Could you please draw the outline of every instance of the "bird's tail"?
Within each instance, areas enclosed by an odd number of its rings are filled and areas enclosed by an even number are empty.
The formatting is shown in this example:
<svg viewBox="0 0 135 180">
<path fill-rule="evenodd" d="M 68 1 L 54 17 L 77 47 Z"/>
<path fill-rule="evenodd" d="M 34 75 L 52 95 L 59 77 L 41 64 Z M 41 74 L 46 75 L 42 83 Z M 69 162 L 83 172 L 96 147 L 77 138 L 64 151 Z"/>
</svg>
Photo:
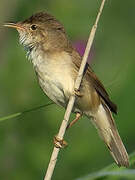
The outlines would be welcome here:
<svg viewBox="0 0 135 180">
<path fill-rule="evenodd" d="M 126 150 L 121 139 L 117 129 L 113 118 L 111 113 L 109 109 L 106 105 L 102 105 L 102 103 L 99 107 L 99 108 L 93 119 L 94 124 L 98 130 L 99 133 L 101 137 L 109 149 L 111 154 L 118 166 L 123 166 L 128 167 L 129 165 L 128 155 Z M 87 115 L 89 116 L 88 113 Z"/>
</svg>

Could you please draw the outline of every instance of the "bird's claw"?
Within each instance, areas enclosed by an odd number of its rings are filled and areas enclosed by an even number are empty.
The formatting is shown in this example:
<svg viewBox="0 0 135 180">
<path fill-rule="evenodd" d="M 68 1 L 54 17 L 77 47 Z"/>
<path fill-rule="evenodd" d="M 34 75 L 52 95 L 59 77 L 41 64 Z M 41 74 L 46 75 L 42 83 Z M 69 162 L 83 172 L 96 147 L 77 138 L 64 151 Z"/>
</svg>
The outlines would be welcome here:
<svg viewBox="0 0 135 180">
<path fill-rule="evenodd" d="M 56 136 L 58 135 L 54 136 L 54 146 L 57 148 L 63 148 L 67 146 L 68 145 L 66 141 L 64 139 L 60 139 L 59 137 Z"/>
<path fill-rule="evenodd" d="M 82 97 L 83 96 L 80 91 L 79 89 L 74 89 L 75 95 L 79 97 Z"/>
</svg>

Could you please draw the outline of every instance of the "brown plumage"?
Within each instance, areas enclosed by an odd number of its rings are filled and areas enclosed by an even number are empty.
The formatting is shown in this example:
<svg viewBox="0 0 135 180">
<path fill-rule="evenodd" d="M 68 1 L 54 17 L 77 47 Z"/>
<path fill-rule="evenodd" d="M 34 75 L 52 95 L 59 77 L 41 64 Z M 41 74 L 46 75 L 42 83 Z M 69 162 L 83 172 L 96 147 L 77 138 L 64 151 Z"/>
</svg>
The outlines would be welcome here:
<svg viewBox="0 0 135 180">
<path fill-rule="evenodd" d="M 66 33 L 62 24 L 51 15 L 46 13 L 41 12 L 34 15 L 24 21 L 16 23 L 11 23 L 4 25 L 6 26 L 15 28 L 18 30 L 20 37 L 20 43 L 25 47 L 28 56 L 31 60 L 33 64 L 35 70 L 41 87 L 47 96 L 57 104 L 66 108 L 70 96 L 74 91 L 74 85 L 80 65 L 82 59 L 76 50 L 72 46 L 70 42 L 67 37 Z M 90 119 L 97 129 L 101 137 L 109 149 L 111 154 L 115 161 L 119 166 L 129 166 L 128 155 L 117 130 L 113 117 L 111 112 L 117 113 L 117 108 L 115 104 L 110 100 L 109 96 L 104 87 L 90 67 L 88 64 L 85 71 L 80 90 L 82 96 L 77 98 L 72 112 L 79 112 L 84 114 Z"/>
</svg>

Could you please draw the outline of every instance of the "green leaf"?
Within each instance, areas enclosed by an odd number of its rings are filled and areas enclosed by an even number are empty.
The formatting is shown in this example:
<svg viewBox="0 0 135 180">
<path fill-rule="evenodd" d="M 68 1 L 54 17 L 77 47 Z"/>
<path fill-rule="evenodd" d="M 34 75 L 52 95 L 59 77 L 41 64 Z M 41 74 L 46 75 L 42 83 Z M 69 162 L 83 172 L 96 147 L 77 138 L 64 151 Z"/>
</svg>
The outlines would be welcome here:
<svg viewBox="0 0 135 180">
<path fill-rule="evenodd" d="M 6 116 L 0 118 L 0 122 L 6 120 L 14 118 L 22 115 L 23 114 L 33 111 L 37 110 L 42 108 L 53 104 L 53 102 L 50 102 L 50 103 L 36 107 L 28 110 L 24 110 L 26 111 L 16 113 Z"/>
<path fill-rule="evenodd" d="M 77 180 L 96 180 L 98 177 L 98 180 L 100 180 L 100 178 L 108 176 L 109 176 L 124 177 L 125 179 L 125 177 L 129 179 L 135 179 L 135 170 L 131 169 L 126 169 L 128 170 L 113 171 L 101 171 L 93 173 L 90 174 L 82 178 L 78 178 Z"/>
<path fill-rule="evenodd" d="M 100 180 L 105 178 L 105 180 L 110 180 L 110 178 L 113 179 L 110 177 L 118 177 L 117 180 L 123 177 L 124 178 L 126 178 L 126 180 L 131 179 L 135 180 L 135 169 L 131 169 L 134 166 L 135 162 L 135 152 L 133 152 L 130 156 L 130 169 L 126 169 L 128 168 L 122 167 L 120 168 L 114 163 L 108 166 L 97 172 L 91 173 L 81 178 L 75 179 L 78 180 L 98 180 L 96 179 Z"/>
</svg>

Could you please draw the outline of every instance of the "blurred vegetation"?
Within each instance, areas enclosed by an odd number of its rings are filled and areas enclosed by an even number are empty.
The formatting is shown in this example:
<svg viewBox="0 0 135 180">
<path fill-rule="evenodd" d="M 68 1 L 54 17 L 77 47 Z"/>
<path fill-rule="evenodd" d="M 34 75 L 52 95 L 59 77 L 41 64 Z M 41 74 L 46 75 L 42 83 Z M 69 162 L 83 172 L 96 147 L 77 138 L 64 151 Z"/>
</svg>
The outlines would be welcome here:
<svg viewBox="0 0 135 180">
<path fill-rule="evenodd" d="M 134 51 L 135 33 L 135 23 L 134 19 L 135 15 L 135 1 L 109 0 L 106 3 L 97 31 L 93 46 L 92 65 L 93 69 L 103 82 L 109 93 L 113 101 L 118 104 L 119 113 L 115 117 L 119 131 L 129 153 L 135 150 L 134 137 L 135 139 L 135 119 L 134 121 L 135 87 L 134 83 L 135 81 L 135 55 Z M 64 109 L 60 108 L 53 104 L 35 111 L 23 114 L 17 118 L 4 121 L 0 123 L 0 179 L 5 180 L 20 180 L 27 179 L 32 180 L 43 179 L 52 150 L 53 146 L 52 140 L 54 135 L 58 132 L 59 127 L 64 114 Z M 14 113 L 21 112 L 42 105 L 46 104 L 50 101 L 43 93 L 39 87 L 31 64 L 26 60 L 24 50 L 19 46 L 17 33 L 13 29 L 0 28 L 0 118 Z M 48 11 L 59 19 L 64 25 L 70 38 L 73 42 L 78 41 L 87 40 L 91 26 L 94 22 L 100 3 L 98 0 L 89 0 L 83 1 L 73 0 L 44 0 L 28 0 L 14 0 L 10 1 L 6 0 L 0 0 L 0 24 L 9 21 L 17 21 L 22 20 L 39 11 Z M 69 146 L 61 151 L 54 174 L 53 179 L 58 180 L 65 180 L 74 179 L 99 170 L 113 162 L 113 161 L 107 149 L 97 135 L 97 131 L 93 127 L 88 119 L 84 117 L 73 127 L 67 132 L 65 138 L 68 142 Z M 113 180 L 119 178 L 112 177 L 108 180 Z M 126 180 L 127 177 L 124 178 L 120 180 Z M 74 116 L 72 114 L 71 120 Z"/>
<path fill-rule="evenodd" d="M 130 167 L 131 168 L 127 169 L 124 167 L 119 168 L 115 163 L 113 163 L 110 165 L 102 169 L 97 171 L 98 172 L 90 173 L 87 175 L 80 178 L 75 179 L 78 180 L 134 180 L 135 178 L 135 153 L 132 153 L 130 156 Z"/>
</svg>

